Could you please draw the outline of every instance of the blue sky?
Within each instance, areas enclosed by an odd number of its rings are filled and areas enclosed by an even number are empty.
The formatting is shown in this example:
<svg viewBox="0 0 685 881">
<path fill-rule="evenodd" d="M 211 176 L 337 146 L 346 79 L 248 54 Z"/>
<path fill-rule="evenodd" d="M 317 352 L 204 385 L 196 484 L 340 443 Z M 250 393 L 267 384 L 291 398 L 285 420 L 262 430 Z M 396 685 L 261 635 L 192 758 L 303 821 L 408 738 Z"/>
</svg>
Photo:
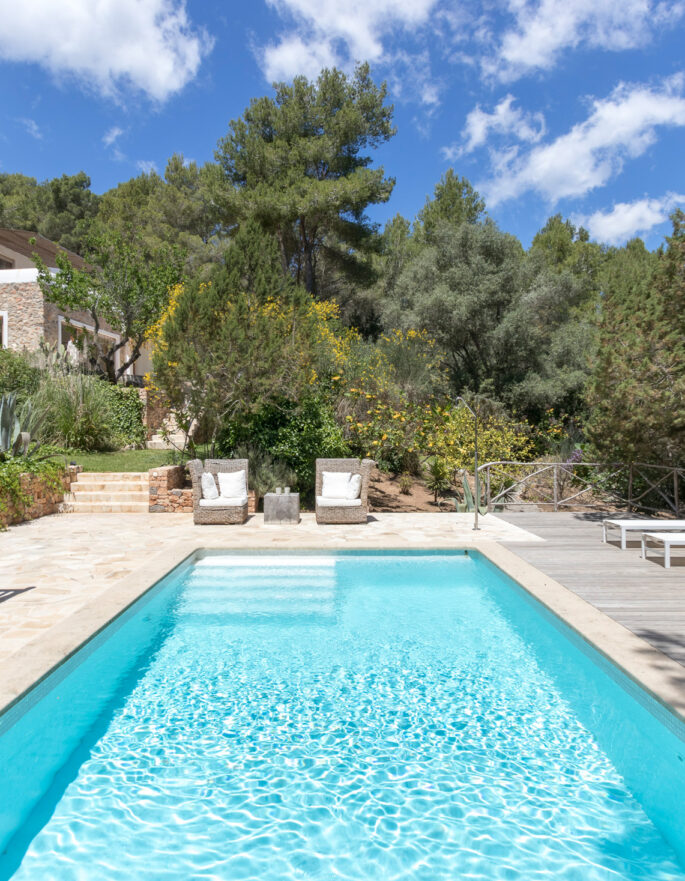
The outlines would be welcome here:
<svg viewBox="0 0 685 881">
<path fill-rule="evenodd" d="M 41 179 L 84 170 L 90 175 L 97 193 L 152 167 L 162 172 L 167 158 L 175 151 L 201 162 L 212 158 L 216 142 L 253 96 L 271 93 L 270 82 L 334 65 L 350 71 L 357 60 L 369 60 L 375 78 L 388 80 L 398 133 L 376 156 L 397 184 L 390 202 L 369 212 L 380 224 L 397 212 L 413 219 L 442 173 L 451 166 L 481 190 L 492 218 L 527 244 L 549 215 L 559 212 L 588 227 L 594 239 L 618 245 L 637 234 L 655 248 L 669 230 L 668 214 L 677 206 L 685 208 L 685 0 L 502 0 L 486 4 L 447 0 L 254 0 L 248 3 L 213 0 L 75 0 L 55 6 L 54 0 L 0 0 L 0 41 L 0 172 L 21 172 Z"/>
</svg>

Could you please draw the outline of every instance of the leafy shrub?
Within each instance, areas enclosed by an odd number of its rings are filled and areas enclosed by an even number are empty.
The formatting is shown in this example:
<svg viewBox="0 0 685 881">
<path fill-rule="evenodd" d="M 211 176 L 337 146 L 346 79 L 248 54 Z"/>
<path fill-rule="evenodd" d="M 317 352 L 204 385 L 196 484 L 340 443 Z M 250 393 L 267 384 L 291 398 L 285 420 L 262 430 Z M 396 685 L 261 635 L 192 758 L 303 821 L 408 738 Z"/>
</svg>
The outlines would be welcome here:
<svg viewBox="0 0 685 881">
<path fill-rule="evenodd" d="M 144 404 L 136 388 L 117 385 L 108 383 L 106 386 L 109 397 L 109 408 L 114 429 L 118 437 L 119 446 L 127 446 L 131 445 L 140 446 L 144 445 L 146 438 L 146 431 L 143 421 Z"/>
<path fill-rule="evenodd" d="M 33 412 L 30 424 L 32 436 L 43 442 L 85 451 L 100 451 L 116 449 L 118 438 L 114 415 L 110 405 L 112 398 L 109 385 L 95 376 L 75 372 L 50 374 L 45 375 L 31 401 Z"/>
<path fill-rule="evenodd" d="M 262 497 L 268 492 L 274 491 L 278 486 L 287 487 L 297 488 L 297 474 L 282 460 L 275 459 L 265 450 L 254 445 L 240 445 L 233 452 L 233 458 L 246 458 L 249 462 L 249 486 L 255 492 L 258 499 Z"/>
<path fill-rule="evenodd" d="M 40 370 L 32 365 L 25 355 L 9 349 L 0 349 L 0 395 L 15 392 L 19 401 L 23 401 L 37 390 L 40 379 Z"/>
<path fill-rule="evenodd" d="M 341 457 L 349 454 L 349 448 L 336 421 L 332 407 L 322 396 L 309 396 L 298 403 L 284 402 L 280 406 L 268 405 L 255 414 L 226 424 L 219 435 L 217 446 L 220 455 L 231 455 L 238 445 L 248 443 L 268 451 L 276 459 L 281 460 L 296 472 L 298 486 L 303 493 L 310 492 L 314 486 L 316 458 Z"/>
<path fill-rule="evenodd" d="M 405 472 L 400 475 L 399 484 L 400 493 L 405 495 L 409 495 L 413 486 L 414 481 L 410 473 Z"/>
</svg>

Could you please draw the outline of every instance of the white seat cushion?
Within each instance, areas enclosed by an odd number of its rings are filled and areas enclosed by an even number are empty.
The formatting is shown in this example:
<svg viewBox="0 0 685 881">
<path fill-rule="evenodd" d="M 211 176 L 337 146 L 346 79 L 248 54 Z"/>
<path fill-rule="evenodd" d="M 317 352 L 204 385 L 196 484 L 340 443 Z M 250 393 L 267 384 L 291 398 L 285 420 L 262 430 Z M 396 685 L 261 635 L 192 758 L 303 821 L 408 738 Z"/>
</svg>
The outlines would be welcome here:
<svg viewBox="0 0 685 881">
<path fill-rule="evenodd" d="M 346 498 L 333 498 L 321 496 L 316 496 L 316 502 L 319 507 L 356 507 L 361 506 L 361 499 L 359 498 L 350 499 Z"/>
<path fill-rule="evenodd" d="M 201 482 L 202 498 L 205 500 L 213 500 L 219 498 L 219 491 L 218 491 L 215 479 L 212 473 L 208 472 L 203 472 L 201 476 Z"/>
<path fill-rule="evenodd" d="M 322 476 L 322 484 L 321 497 L 328 498 L 345 499 L 347 495 L 351 476 L 351 472 L 331 472 L 323 471 Z"/>
<path fill-rule="evenodd" d="M 241 497 L 247 494 L 246 477 L 244 469 L 233 472 L 218 472 L 217 476 L 219 485 L 220 496 L 227 498 Z"/>
<path fill-rule="evenodd" d="M 362 482 L 362 478 L 361 474 L 352 474 L 348 483 L 346 494 L 346 499 L 356 499 L 360 497 Z"/>
<path fill-rule="evenodd" d="M 215 507 L 219 508 L 240 507 L 247 504 L 248 500 L 246 495 L 244 496 L 229 497 L 221 496 L 215 499 L 200 499 L 199 503 L 200 507 Z"/>
</svg>

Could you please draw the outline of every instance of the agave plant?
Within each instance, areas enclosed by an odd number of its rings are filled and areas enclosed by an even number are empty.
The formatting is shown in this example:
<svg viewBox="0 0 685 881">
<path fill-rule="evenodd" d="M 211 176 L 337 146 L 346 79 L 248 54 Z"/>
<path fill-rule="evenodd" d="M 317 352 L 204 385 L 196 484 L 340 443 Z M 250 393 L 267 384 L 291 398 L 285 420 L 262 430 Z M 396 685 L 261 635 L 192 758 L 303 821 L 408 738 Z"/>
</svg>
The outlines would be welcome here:
<svg viewBox="0 0 685 881">
<path fill-rule="evenodd" d="M 12 456 L 26 456 L 29 452 L 30 434 L 22 429 L 22 424 L 16 402 L 16 393 L 9 393 L 0 397 L 0 460 Z"/>
</svg>

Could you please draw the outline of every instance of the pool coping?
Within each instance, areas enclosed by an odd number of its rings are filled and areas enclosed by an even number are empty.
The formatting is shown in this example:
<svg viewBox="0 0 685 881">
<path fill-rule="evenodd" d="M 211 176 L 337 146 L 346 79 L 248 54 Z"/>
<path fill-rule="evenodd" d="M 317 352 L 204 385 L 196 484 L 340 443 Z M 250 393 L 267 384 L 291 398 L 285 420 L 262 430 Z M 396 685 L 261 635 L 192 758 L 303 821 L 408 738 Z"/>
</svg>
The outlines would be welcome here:
<svg viewBox="0 0 685 881">
<path fill-rule="evenodd" d="M 495 541 L 464 542 L 460 541 L 429 548 L 424 544 L 405 543 L 400 547 L 390 545 L 375 548 L 347 543 L 344 551 L 422 550 L 442 551 L 463 550 L 480 553 L 550 611 L 601 655 L 612 663 L 680 721 L 685 723 L 685 668 L 571 591 Z M 3 663 L 3 676 L 0 685 L 0 715 L 5 712 L 164 577 L 196 552 L 222 550 L 228 553 L 266 552 L 265 546 L 248 546 L 230 549 L 206 540 L 199 534 L 155 555 L 132 574 L 121 579 L 88 603 L 9 656 Z M 282 550 L 283 554 L 313 551 L 334 554 L 336 549 L 313 546 Z"/>
</svg>

